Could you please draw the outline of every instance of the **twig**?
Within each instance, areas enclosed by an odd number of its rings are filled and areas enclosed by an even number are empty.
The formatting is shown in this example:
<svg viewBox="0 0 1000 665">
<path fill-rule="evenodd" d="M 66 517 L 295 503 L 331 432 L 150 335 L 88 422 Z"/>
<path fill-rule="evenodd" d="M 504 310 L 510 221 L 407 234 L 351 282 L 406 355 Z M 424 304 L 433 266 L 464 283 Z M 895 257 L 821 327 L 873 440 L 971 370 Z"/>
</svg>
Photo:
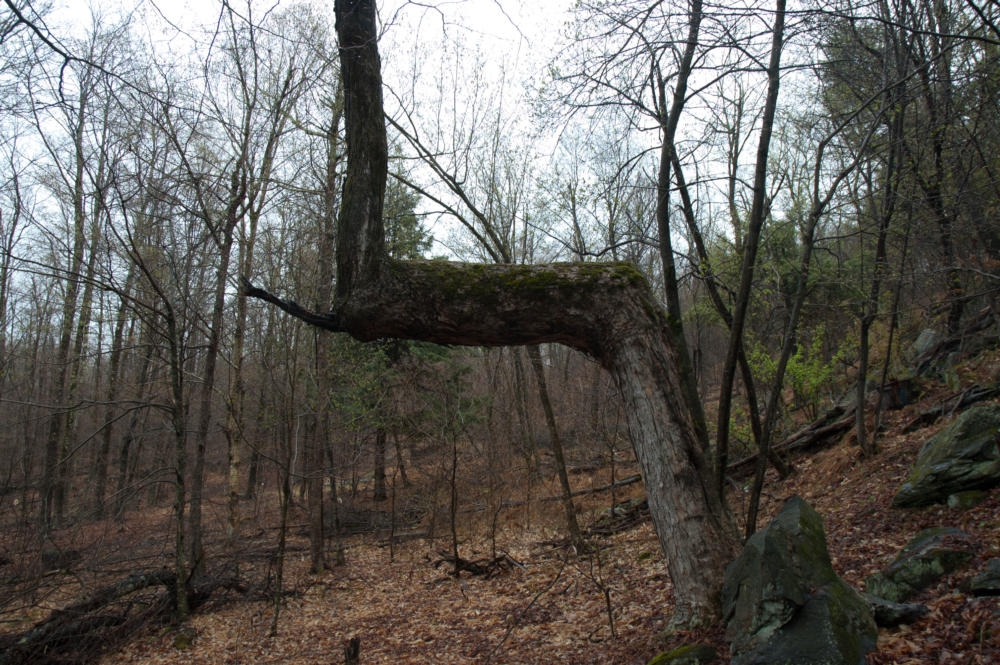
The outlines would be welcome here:
<svg viewBox="0 0 1000 665">
<path fill-rule="evenodd" d="M 568 558 L 564 558 L 560 567 L 556 575 L 549 584 L 539 591 L 536 594 L 532 599 L 519 613 L 514 615 L 511 622 L 502 638 L 490 652 L 485 661 L 485 665 L 489 665 L 492 661 L 494 657 L 513 632 L 518 626 L 517 618 L 518 614 L 522 615 L 530 609 L 541 597 L 552 589 L 561 577 L 568 563 Z"/>
</svg>

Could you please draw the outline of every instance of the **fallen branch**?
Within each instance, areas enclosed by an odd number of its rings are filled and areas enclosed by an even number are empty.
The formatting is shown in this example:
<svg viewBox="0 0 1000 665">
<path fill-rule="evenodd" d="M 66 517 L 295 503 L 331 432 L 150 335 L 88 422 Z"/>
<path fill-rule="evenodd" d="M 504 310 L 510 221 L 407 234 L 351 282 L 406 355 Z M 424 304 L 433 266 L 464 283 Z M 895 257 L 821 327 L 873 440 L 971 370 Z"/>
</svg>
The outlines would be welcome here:
<svg viewBox="0 0 1000 665">
<path fill-rule="evenodd" d="M 962 410 L 975 403 L 1000 395 L 1000 386 L 995 384 L 988 387 L 972 386 L 956 396 L 937 406 L 920 413 L 904 426 L 902 431 L 907 434 L 932 424 L 942 417 Z"/>
<path fill-rule="evenodd" d="M 641 474 L 634 474 L 618 480 L 601 486 L 576 490 L 571 492 L 570 496 L 575 497 L 604 492 L 621 487 L 637 483 L 642 482 L 642 478 Z M 502 508 L 507 508 L 518 507 L 526 505 L 532 502 L 524 499 L 519 501 L 505 501 Z M 540 497 L 531 501 L 545 502 L 561 501 L 564 498 L 559 494 L 558 496 L 552 496 Z"/>
<path fill-rule="evenodd" d="M 839 405 L 829 410 L 817 420 L 802 428 L 782 441 L 770 447 L 771 451 L 784 454 L 797 451 L 819 449 L 833 444 L 854 426 L 855 405 L 846 406 Z M 753 454 L 728 465 L 727 472 L 733 476 L 741 477 L 749 474 L 755 467 L 758 454 Z"/>
<path fill-rule="evenodd" d="M 457 575 L 461 572 L 467 572 L 474 576 L 481 576 L 487 579 L 506 570 L 510 570 L 516 567 L 524 567 L 521 563 L 512 558 L 509 554 L 503 553 L 492 558 L 469 560 L 447 553 L 439 552 L 440 559 L 435 562 L 433 567 L 437 568 L 446 563 L 453 568 L 453 574 Z"/>
<path fill-rule="evenodd" d="M 597 520 L 587 531 L 587 535 L 610 536 L 624 531 L 649 519 L 649 509 L 648 502 L 644 499 L 630 499 L 615 505 Z"/>
<path fill-rule="evenodd" d="M 37 665 L 88 660 L 111 645 L 127 636 L 131 630 L 151 620 L 171 616 L 175 607 L 177 577 L 172 571 L 164 569 L 137 573 L 99 589 L 86 598 L 55 611 L 23 634 L 14 637 L 0 654 L 0 665 Z M 192 610 L 205 603 L 212 593 L 221 587 L 244 591 L 239 581 L 228 579 L 212 579 L 200 583 L 189 590 L 189 605 Z M 139 602 L 132 596 L 138 592 L 156 587 L 164 587 L 154 598 Z M 114 605 L 121 602 L 125 605 L 113 610 Z"/>
</svg>

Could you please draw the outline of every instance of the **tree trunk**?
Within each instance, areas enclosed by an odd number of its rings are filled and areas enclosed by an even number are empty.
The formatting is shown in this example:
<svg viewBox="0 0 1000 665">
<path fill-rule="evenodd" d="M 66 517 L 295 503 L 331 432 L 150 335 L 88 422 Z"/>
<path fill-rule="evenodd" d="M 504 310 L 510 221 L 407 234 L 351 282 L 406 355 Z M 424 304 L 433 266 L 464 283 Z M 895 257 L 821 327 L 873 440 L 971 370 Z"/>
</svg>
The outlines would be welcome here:
<svg viewBox="0 0 1000 665">
<path fill-rule="evenodd" d="M 374 485 L 373 490 L 373 501 L 384 501 L 388 499 L 386 480 L 386 464 L 387 432 L 384 426 L 381 425 L 376 428 L 375 437 L 373 481 Z"/>
<path fill-rule="evenodd" d="M 187 422 L 185 417 L 183 352 L 173 311 L 168 302 L 164 302 L 169 354 L 169 366 L 171 382 L 171 420 L 174 439 L 174 490 L 175 534 L 174 571 L 177 580 L 175 604 L 176 612 L 179 619 L 185 619 L 189 611 L 187 592 L 188 562 L 186 555 L 186 470 L 188 453 L 187 448 Z"/>
<path fill-rule="evenodd" d="M 651 513 L 674 585 L 677 602 L 676 624 L 696 625 L 718 618 L 723 571 L 737 550 L 737 534 L 722 504 L 683 396 L 676 347 L 666 316 L 642 275 L 631 266 L 619 264 L 562 264 L 541 266 L 477 265 L 432 261 L 394 262 L 385 257 L 381 205 L 386 175 L 387 153 L 373 0 L 337 0 L 335 6 L 345 98 L 348 168 L 338 226 L 337 303 L 330 313 L 315 313 L 246 283 L 247 294 L 274 304 L 313 325 L 350 334 L 363 341 L 391 337 L 460 345 L 493 346 L 563 343 L 591 356 L 610 372 L 624 399 L 633 445 L 645 479 Z"/>
<path fill-rule="evenodd" d="M 718 490 L 722 491 L 728 456 L 729 432 L 733 387 L 751 295 L 761 234 L 765 220 L 768 215 L 766 193 L 769 148 L 777 105 L 780 82 L 780 65 L 784 42 L 785 0 L 776 0 L 770 57 L 767 69 L 768 83 L 755 164 L 751 210 L 740 273 L 740 279 L 732 315 L 729 340 L 720 389 L 717 424 L 717 450 L 716 469 Z M 762 432 L 762 438 L 758 442 L 765 459 L 767 455 L 766 434 Z"/>
<path fill-rule="evenodd" d="M 324 465 L 325 450 L 330 444 L 331 415 L 330 394 L 332 390 L 332 348 L 330 336 L 319 334 L 315 345 L 316 407 L 316 436 L 310 438 L 307 453 L 311 473 L 307 485 L 308 497 L 311 570 L 320 573 L 326 566 L 325 523 L 323 513 L 323 495 L 325 471 L 329 470 L 331 478 L 331 495 L 334 501 L 333 508 L 336 513 L 336 468 Z M 338 171 L 341 150 L 339 132 L 343 111 L 342 96 L 339 89 L 334 94 L 330 105 L 331 116 L 326 131 L 326 160 L 323 187 L 323 207 L 318 230 L 318 258 L 317 301 L 322 309 L 332 306 L 335 269 L 335 248 Z"/>
<path fill-rule="evenodd" d="M 67 271 L 68 278 L 63 299 L 58 348 L 56 352 L 55 365 L 59 368 L 55 388 L 56 392 L 52 399 L 58 408 L 51 418 L 49 432 L 44 449 L 44 465 L 41 492 L 41 528 L 46 531 L 58 520 L 63 489 L 59 485 L 64 460 L 60 457 L 64 447 L 63 440 L 68 434 L 70 410 L 65 406 L 69 396 L 72 337 L 78 310 L 78 303 L 85 249 L 85 225 L 86 219 L 84 183 L 85 167 L 84 142 L 84 126 L 89 99 L 86 91 L 81 91 L 76 114 L 73 134 L 74 146 L 74 176 L 72 184 L 73 228 L 73 246 Z"/>
<path fill-rule="evenodd" d="M 320 421 L 320 415 L 315 412 L 304 415 L 305 423 L 304 449 L 305 461 L 304 480 L 307 499 L 308 528 L 310 539 L 310 573 L 322 573 L 326 568 L 324 533 L 323 488 L 324 479 L 323 466 L 323 440 L 326 429 Z"/>
<path fill-rule="evenodd" d="M 93 312 L 94 290 L 94 278 L 97 254 L 96 248 L 101 237 L 102 227 L 99 220 L 101 213 L 99 203 L 94 213 L 88 245 L 90 250 L 83 276 L 84 288 L 80 303 L 69 370 L 69 381 L 65 397 L 68 403 L 76 401 L 81 375 L 84 371 L 83 364 L 85 347 L 90 334 L 90 328 Z M 68 499 L 72 489 L 73 436 L 77 428 L 75 407 L 67 410 L 60 447 L 59 457 L 60 461 L 55 496 L 55 513 L 58 521 L 62 521 L 66 512 Z M 98 166 L 99 173 L 103 171 L 103 159 Z"/>
<path fill-rule="evenodd" d="M 95 518 L 102 519 L 106 513 L 105 501 L 108 477 L 108 464 L 113 433 L 114 414 L 118 397 L 119 377 L 123 347 L 125 325 L 128 318 L 128 300 L 122 297 L 118 311 L 113 334 L 108 373 L 108 386 L 105 397 L 107 403 L 104 412 L 104 427 L 94 460 L 92 511 Z M 130 297 L 135 277 L 135 268 L 130 267 L 123 292 Z"/>
<path fill-rule="evenodd" d="M 575 507 L 572 500 L 572 490 L 569 482 L 564 453 L 548 391 L 544 367 L 538 345 L 530 345 L 527 350 L 538 385 L 539 396 L 542 406 L 556 463 L 558 475 L 562 492 L 562 502 L 566 520 L 566 524 L 572 544 L 578 546 L 583 546 L 583 537 L 576 516 Z"/>
<path fill-rule="evenodd" d="M 202 516 L 206 452 L 213 412 L 213 400 L 215 392 L 215 378 L 217 362 L 220 350 L 225 307 L 225 294 L 233 241 L 233 225 L 227 220 L 219 255 L 214 288 L 214 303 L 205 351 L 205 362 L 200 393 L 199 419 L 196 433 L 194 462 L 191 479 L 189 520 L 190 562 L 194 574 L 205 570 Z"/>
<path fill-rule="evenodd" d="M 657 183 L 657 197 L 656 216 L 668 316 L 675 342 L 681 386 L 697 437 L 706 451 L 709 446 L 709 438 L 706 420 L 697 388 L 697 378 L 688 348 L 684 328 L 679 285 L 671 237 L 670 212 L 671 168 L 676 157 L 675 136 L 686 100 L 688 82 L 693 70 L 692 65 L 700 34 L 700 24 L 703 17 L 702 0 L 692 0 L 689 15 L 688 33 L 684 51 L 679 64 L 669 110 L 666 103 L 666 82 L 661 71 L 657 73 L 660 104 L 660 120 L 662 137 Z"/>
</svg>

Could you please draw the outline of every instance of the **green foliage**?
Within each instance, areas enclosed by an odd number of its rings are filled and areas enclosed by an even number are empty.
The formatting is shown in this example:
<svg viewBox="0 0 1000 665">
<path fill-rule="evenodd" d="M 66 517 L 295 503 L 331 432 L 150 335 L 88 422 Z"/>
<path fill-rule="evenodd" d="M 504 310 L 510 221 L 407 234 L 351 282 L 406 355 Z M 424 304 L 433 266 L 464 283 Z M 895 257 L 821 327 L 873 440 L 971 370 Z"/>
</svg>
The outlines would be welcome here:
<svg viewBox="0 0 1000 665">
<path fill-rule="evenodd" d="M 736 456 L 743 456 L 752 454 L 755 449 L 754 439 L 752 425 L 748 414 L 741 404 L 737 403 L 731 408 L 730 427 L 730 453 Z"/>
<path fill-rule="evenodd" d="M 835 369 L 842 361 L 844 357 L 852 352 L 852 342 L 849 338 L 839 346 L 837 352 L 828 360 L 826 351 L 827 339 L 825 326 L 820 324 L 807 333 L 808 343 L 799 344 L 795 351 L 789 359 L 785 372 L 785 385 L 792 389 L 796 409 L 804 409 L 811 419 L 816 417 L 824 399 L 829 393 L 831 384 L 835 376 Z M 747 346 L 747 358 L 755 377 L 761 384 L 770 385 L 774 380 L 777 369 L 777 358 L 768 351 L 759 340 L 751 339 Z"/>
<path fill-rule="evenodd" d="M 416 213 L 418 195 L 395 180 L 390 180 L 387 185 L 383 209 L 383 217 L 386 235 L 386 249 L 390 257 L 401 260 L 421 258 L 429 251 L 432 243 L 431 235 L 421 222 Z"/>
<path fill-rule="evenodd" d="M 746 344 L 746 353 L 748 363 L 755 378 L 758 382 L 766 385 L 772 383 L 777 369 L 777 364 L 768 351 L 763 345 L 759 339 L 753 338 L 749 338 Z"/>
<path fill-rule="evenodd" d="M 378 343 L 363 343 L 344 335 L 338 335 L 331 347 L 330 365 L 332 373 L 332 390 L 326 398 L 341 420 L 342 426 L 348 429 L 357 430 L 378 424 L 380 406 L 384 400 L 387 388 L 390 384 L 388 362 L 384 346 Z"/>
<path fill-rule="evenodd" d="M 786 371 L 786 375 L 794 393 L 797 406 L 804 409 L 812 420 L 816 417 L 824 394 L 824 389 L 828 386 L 833 373 L 833 365 L 824 358 L 825 329 L 822 325 L 812 331 L 811 339 L 808 345 L 800 344 L 790 359 Z"/>
<path fill-rule="evenodd" d="M 482 420 L 485 414 L 485 408 L 490 396 L 479 394 L 470 388 L 469 382 L 472 377 L 472 366 L 464 353 L 455 352 L 433 365 L 433 370 L 423 386 L 427 407 L 426 417 L 433 422 L 450 438 L 466 432 L 469 426 Z"/>
</svg>

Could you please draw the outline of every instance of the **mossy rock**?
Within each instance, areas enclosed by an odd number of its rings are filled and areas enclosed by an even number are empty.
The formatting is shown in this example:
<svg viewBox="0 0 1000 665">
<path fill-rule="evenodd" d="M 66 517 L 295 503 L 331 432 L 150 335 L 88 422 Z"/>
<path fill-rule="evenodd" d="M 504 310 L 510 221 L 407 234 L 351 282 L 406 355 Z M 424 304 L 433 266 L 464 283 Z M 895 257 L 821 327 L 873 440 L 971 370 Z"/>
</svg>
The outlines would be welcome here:
<svg viewBox="0 0 1000 665">
<path fill-rule="evenodd" d="M 995 596 L 1000 595 L 1000 558 L 993 558 L 987 562 L 985 569 L 981 571 L 970 580 L 969 587 L 970 592 L 978 596 Z"/>
<path fill-rule="evenodd" d="M 868 577 L 866 581 L 866 593 L 897 603 L 904 602 L 945 575 L 952 572 L 972 558 L 972 546 L 970 537 L 958 529 L 943 527 L 922 530 L 905 546 L 892 562 L 881 571 Z"/>
<path fill-rule="evenodd" d="M 799 497 L 792 497 L 770 524 L 750 538 L 739 558 L 728 567 L 723 592 L 723 615 L 727 623 L 727 637 L 731 644 L 733 665 L 780 663 L 787 665 L 864 664 L 866 653 L 876 646 L 877 630 L 870 608 L 862 596 L 837 576 L 831 565 L 822 520 L 813 508 Z"/>
<path fill-rule="evenodd" d="M 892 500 L 895 507 L 918 507 L 945 502 L 949 496 L 968 491 L 988 489 L 1000 484 L 1000 405 L 988 404 L 970 408 L 928 440 L 921 449 L 909 475 Z"/>
<path fill-rule="evenodd" d="M 978 505 L 984 501 L 987 496 L 986 491 L 976 490 L 969 490 L 949 495 L 946 502 L 949 508 L 961 510 L 968 510 Z"/>
<path fill-rule="evenodd" d="M 896 627 L 900 625 L 913 623 L 929 613 L 929 608 L 921 604 L 909 604 L 893 602 L 883 598 L 866 593 L 864 596 L 872 610 L 877 625 L 881 627 Z"/>
<path fill-rule="evenodd" d="M 718 659 L 718 655 L 715 649 L 708 645 L 685 645 L 664 653 L 660 654 L 648 662 L 647 665 L 705 665 L 714 662 Z"/>
</svg>

